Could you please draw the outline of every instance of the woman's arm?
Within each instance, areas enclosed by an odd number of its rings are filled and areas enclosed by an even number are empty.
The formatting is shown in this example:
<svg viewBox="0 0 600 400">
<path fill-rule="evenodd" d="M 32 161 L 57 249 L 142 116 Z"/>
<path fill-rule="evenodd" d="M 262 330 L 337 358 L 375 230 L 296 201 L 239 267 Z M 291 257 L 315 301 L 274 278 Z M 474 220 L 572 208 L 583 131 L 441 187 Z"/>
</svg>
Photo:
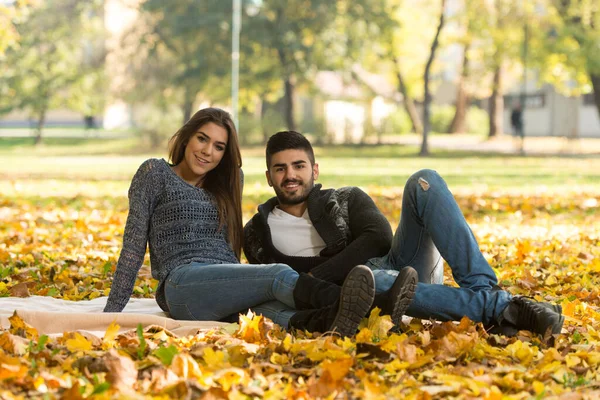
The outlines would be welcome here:
<svg viewBox="0 0 600 400">
<path fill-rule="evenodd" d="M 123 245 L 114 275 L 110 292 L 104 312 L 120 312 L 127 304 L 131 295 L 139 270 L 142 266 L 147 246 L 150 216 L 153 208 L 153 187 L 152 176 L 153 160 L 148 160 L 140 166 L 133 179 L 128 192 L 129 202 L 129 212 L 123 236 Z"/>
</svg>

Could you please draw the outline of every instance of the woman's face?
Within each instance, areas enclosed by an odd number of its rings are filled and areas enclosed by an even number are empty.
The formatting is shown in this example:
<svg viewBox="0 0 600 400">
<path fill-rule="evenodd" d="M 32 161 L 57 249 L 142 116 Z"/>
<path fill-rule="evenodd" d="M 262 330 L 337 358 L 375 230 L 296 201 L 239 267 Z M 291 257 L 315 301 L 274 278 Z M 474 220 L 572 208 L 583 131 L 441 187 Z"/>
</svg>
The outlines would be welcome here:
<svg viewBox="0 0 600 400">
<path fill-rule="evenodd" d="M 198 128 L 195 134 L 191 136 L 186 146 L 183 163 L 185 163 L 184 170 L 184 179 L 189 182 L 193 181 L 197 184 L 203 181 L 207 173 L 217 167 L 224 156 L 228 140 L 228 134 L 225 128 L 210 122 Z"/>
</svg>

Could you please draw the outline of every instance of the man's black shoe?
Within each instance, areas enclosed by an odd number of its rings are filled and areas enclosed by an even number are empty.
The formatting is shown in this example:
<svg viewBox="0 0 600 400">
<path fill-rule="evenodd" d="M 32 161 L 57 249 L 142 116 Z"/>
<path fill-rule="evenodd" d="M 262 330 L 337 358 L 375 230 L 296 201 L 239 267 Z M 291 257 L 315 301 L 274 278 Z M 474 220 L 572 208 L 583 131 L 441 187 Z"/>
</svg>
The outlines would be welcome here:
<svg viewBox="0 0 600 400">
<path fill-rule="evenodd" d="M 498 325 L 489 330 L 490 333 L 495 333 L 504 334 L 508 336 L 513 336 L 520 330 L 527 330 L 544 336 L 549 329 L 552 334 L 560 334 L 564 321 L 564 316 L 554 311 L 556 308 L 552 305 L 548 303 L 541 303 L 525 297 L 513 297 L 509 304 L 502 313 L 501 317 L 499 318 Z"/>
<path fill-rule="evenodd" d="M 390 315 L 395 326 L 399 326 L 403 316 L 406 312 L 414 297 L 418 281 L 418 274 L 416 270 L 410 266 L 406 266 L 400 270 L 398 275 L 392 287 L 385 293 L 386 297 L 381 306 L 382 310 L 382 315 Z"/>
<path fill-rule="evenodd" d="M 353 336 L 355 333 L 362 319 L 366 316 L 370 309 L 374 299 L 375 293 L 375 285 L 373 273 L 369 268 L 363 265 L 358 265 L 352 269 L 344 281 L 340 295 L 338 311 L 332 324 L 330 330 L 338 332 L 341 336 Z"/>
</svg>

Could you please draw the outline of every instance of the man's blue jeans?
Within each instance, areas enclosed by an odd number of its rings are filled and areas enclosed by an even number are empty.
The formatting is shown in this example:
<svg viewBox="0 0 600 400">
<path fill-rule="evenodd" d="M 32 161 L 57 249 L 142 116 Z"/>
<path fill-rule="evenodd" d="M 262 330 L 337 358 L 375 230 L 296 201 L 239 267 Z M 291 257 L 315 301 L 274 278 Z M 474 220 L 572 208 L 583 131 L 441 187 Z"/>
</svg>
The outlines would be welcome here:
<svg viewBox="0 0 600 400">
<path fill-rule="evenodd" d="M 165 296 L 172 318 L 182 320 L 222 320 L 235 313 L 242 312 L 250 308 L 257 314 L 262 314 L 287 329 L 290 317 L 295 313 L 293 293 L 298 277 L 298 273 L 285 264 L 254 265 L 242 264 L 224 264 L 212 265 L 191 263 L 176 268 L 170 272 L 165 285 Z"/>
<path fill-rule="evenodd" d="M 406 266 L 411 266 L 416 269 L 419 275 L 419 281 L 414 298 L 407 312 L 409 316 L 425 319 L 431 318 L 442 321 L 459 320 L 465 315 L 474 321 L 489 324 L 495 322 L 512 298 L 506 291 L 492 290 L 497 283 L 495 274 L 483 256 L 476 240 L 463 215 L 442 177 L 434 170 L 421 170 L 410 177 L 404 189 L 400 222 L 394 236 L 391 249 L 386 256 L 369 260 L 367 264 L 374 271 L 377 293 L 388 290 L 392 285 L 400 269 Z M 453 277 L 460 287 L 456 288 L 443 285 L 443 258 L 451 268 Z"/>
</svg>

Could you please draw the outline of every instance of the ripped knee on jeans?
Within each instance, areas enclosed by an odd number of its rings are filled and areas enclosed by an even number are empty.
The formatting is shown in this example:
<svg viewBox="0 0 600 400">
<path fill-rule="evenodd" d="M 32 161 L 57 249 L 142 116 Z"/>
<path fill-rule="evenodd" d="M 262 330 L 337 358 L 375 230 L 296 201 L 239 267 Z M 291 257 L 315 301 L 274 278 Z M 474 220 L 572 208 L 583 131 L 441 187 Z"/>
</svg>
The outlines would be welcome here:
<svg viewBox="0 0 600 400">
<path fill-rule="evenodd" d="M 430 186 L 429 182 L 422 177 L 419 177 L 418 179 L 418 183 L 422 189 L 424 191 L 428 191 L 430 187 Z"/>
</svg>

